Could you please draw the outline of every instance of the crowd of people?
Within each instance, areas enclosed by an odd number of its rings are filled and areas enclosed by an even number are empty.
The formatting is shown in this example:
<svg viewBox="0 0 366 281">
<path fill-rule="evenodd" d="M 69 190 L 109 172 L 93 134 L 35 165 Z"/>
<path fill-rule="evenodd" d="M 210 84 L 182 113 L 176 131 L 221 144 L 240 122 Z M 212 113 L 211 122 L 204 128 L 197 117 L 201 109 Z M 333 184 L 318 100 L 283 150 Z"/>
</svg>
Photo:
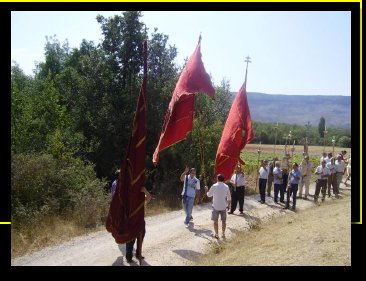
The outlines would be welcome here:
<svg viewBox="0 0 366 281">
<path fill-rule="evenodd" d="M 346 151 L 343 151 L 334 157 L 331 152 L 322 154 L 318 165 L 314 165 L 307 154 L 303 152 L 303 160 L 299 163 L 295 162 L 290 165 L 290 158 L 287 153 L 280 162 L 277 156 L 270 161 L 266 160 L 261 161 L 261 166 L 258 170 L 258 179 L 260 200 L 258 200 L 261 204 L 265 204 L 267 197 L 272 197 L 272 183 L 273 185 L 273 200 L 276 204 L 283 203 L 284 209 L 290 209 L 290 203 L 292 202 L 291 210 L 296 210 L 296 205 L 297 199 L 309 200 L 310 196 L 313 196 L 315 204 L 319 198 L 323 201 L 333 195 L 337 200 L 339 197 L 339 190 L 341 182 L 347 186 L 347 182 L 351 180 L 351 155 L 346 160 Z M 218 219 L 220 215 L 222 223 L 222 237 L 225 238 L 226 218 L 226 214 L 233 214 L 239 205 L 239 214 L 244 214 L 244 206 L 245 190 L 247 186 L 246 179 L 241 165 L 239 164 L 235 167 L 235 171 L 230 179 L 224 179 L 221 174 L 217 175 L 217 182 L 209 189 L 206 185 L 204 189 L 206 197 L 213 197 L 212 210 L 212 214 L 211 218 L 214 223 L 214 232 L 213 237 L 218 238 Z M 190 223 L 193 219 L 192 214 L 195 194 L 201 194 L 200 181 L 195 175 L 196 172 L 194 168 L 190 169 L 186 168 L 180 178 L 183 183 L 182 198 L 182 202 L 185 215 L 184 225 L 188 228 Z M 313 173 L 316 175 L 316 183 L 314 195 L 309 195 L 310 189 L 311 177 Z M 342 180 L 345 173 L 347 176 L 344 182 Z M 199 196 L 199 202 L 202 202 L 202 197 Z"/>
<path fill-rule="evenodd" d="M 327 194 L 330 198 L 333 191 L 335 198 L 339 198 L 339 188 L 341 183 L 347 185 L 347 182 L 351 180 L 351 155 L 346 159 L 346 151 L 343 151 L 334 157 L 331 152 L 322 154 L 318 166 L 314 166 L 306 153 L 303 153 L 303 161 L 299 164 L 296 162 L 292 163 L 290 168 L 290 158 L 287 153 L 280 162 L 277 157 L 273 157 L 272 161 L 264 160 L 261 162 L 261 166 L 258 170 L 258 179 L 260 199 L 258 200 L 261 204 L 265 204 L 267 197 L 272 197 L 272 183 L 274 188 L 273 193 L 273 201 L 277 204 L 284 203 L 284 209 L 289 209 L 292 197 L 292 210 L 296 210 L 296 205 L 297 199 L 310 200 L 309 188 L 313 171 L 316 176 L 316 185 L 314 195 L 313 193 L 314 202 L 318 202 L 321 192 L 321 200 L 325 201 Z M 181 194 L 182 198 L 182 206 L 185 213 L 184 224 L 187 229 L 193 220 L 192 212 L 196 197 L 198 203 L 202 202 L 203 195 L 209 197 L 213 197 L 211 219 L 214 225 L 214 230 L 213 237 L 219 240 L 219 232 L 218 221 L 220 216 L 222 224 L 222 238 L 225 239 L 225 235 L 227 214 L 234 214 L 239 204 L 239 214 L 244 214 L 244 203 L 245 191 L 247 184 L 245 176 L 241 165 L 238 163 L 231 178 L 226 180 L 221 173 L 217 175 L 216 182 L 209 189 L 206 184 L 202 190 L 201 186 L 202 176 L 196 178 L 196 169 L 187 167 L 179 177 L 183 185 Z M 128 262 L 132 262 L 132 253 L 134 244 L 136 239 L 126 243 L 126 257 Z M 119 171 L 116 172 L 116 180 L 113 182 L 111 190 L 113 196 L 117 185 Z M 145 187 L 140 191 L 151 197 Z M 136 256 L 141 253 L 141 249 L 136 249 Z M 347 174 L 346 180 L 342 183 L 343 175 Z M 143 235 L 140 239 L 144 238 L 145 230 Z"/>
</svg>

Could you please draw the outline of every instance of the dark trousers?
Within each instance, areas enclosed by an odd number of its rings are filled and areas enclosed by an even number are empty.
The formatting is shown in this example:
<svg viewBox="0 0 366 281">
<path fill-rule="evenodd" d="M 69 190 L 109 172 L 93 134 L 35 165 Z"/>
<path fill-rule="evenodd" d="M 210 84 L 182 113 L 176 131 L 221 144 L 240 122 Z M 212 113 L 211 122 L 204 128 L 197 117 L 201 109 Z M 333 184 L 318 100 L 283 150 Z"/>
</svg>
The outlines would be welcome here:
<svg viewBox="0 0 366 281">
<path fill-rule="evenodd" d="M 280 191 L 280 200 L 281 202 L 284 201 L 284 193 L 283 184 L 274 184 L 274 202 L 278 203 L 278 194 Z"/>
<path fill-rule="evenodd" d="M 235 211 L 237 206 L 237 202 L 239 201 L 239 211 L 242 212 L 243 212 L 244 199 L 245 193 L 245 187 L 243 186 L 239 186 L 235 188 L 237 189 L 236 190 L 234 189 L 231 195 L 232 200 L 231 203 L 231 208 L 230 212 L 234 212 Z"/>
<path fill-rule="evenodd" d="M 265 195 L 266 187 L 267 179 L 261 179 L 260 177 L 259 182 L 259 187 L 260 197 L 262 202 L 265 202 Z"/>
<path fill-rule="evenodd" d="M 293 199 L 293 207 L 297 206 L 296 205 L 296 199 L 298 188 L 298 184 L 291 184 L 290 188 L 288 189 L 287 190 L 287 196 L 286 207 L 289 207 L 290 200 L 291 194 Z"/>
<path fill-rule="evenodd" d="M 339 193 L 337 183 L 336 174 L 331 174 L 328 178 L 327 184 L 328 186 L 328 195 L 332 194 L 331 193 L 331 185 L 333 188 L 333 193 L 336 195 L 340 194 Z"/>
<path fill-rule="evenodd" d="M 146 232 L 145 227 L 143 231 L 138 237 L 126 243 L 126 258 L 127 260 L 131 260 L 133 256 L 133 249 L 135 241 L 137 240 L 136 257 L 140 257 L 141 255 L 142 250 L 141 248 L 142 242 L 144 238 Z"/>
<path fill-rule="evenodd" d="M 316 202 L 319 196 L 320 190 L 321 190 L 322 195 L 323 199 L 325 199 L 327 186 L 327 179 L 319 179 L 316 181 L 316 185 L 314 199 Z"/>
<path fill-rule="evenodd" d="M 287 197 L 287 191 L 288 177 L 288 173 L 283 173 L 282 178 L 283 182 L 282 186 L 283 190 L 283 198 L 281 195 L 280 200 L 282 203 L 284 200 L 284 195 L 286 194 Z"/>
</svg>

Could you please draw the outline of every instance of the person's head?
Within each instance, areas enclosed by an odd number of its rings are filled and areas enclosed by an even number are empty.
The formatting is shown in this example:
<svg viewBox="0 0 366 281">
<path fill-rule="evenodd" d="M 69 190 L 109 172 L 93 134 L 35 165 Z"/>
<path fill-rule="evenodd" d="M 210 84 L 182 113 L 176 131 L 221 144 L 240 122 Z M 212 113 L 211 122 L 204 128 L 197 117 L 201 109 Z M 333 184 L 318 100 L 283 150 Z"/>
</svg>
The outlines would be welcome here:
<svg viewBox="0 0 366 281">
<path fill-rule="evenodd" d="M 293 169 L 296 170 L 297 170 L 299 165 L 298 164 L 297 162 L 294 162 L 292 166 Z"/>
<path fill-rule="evenodd" d="M 342 150 L 342 153 L 344 156 L 347 152 L 344 150 L 343 152 Z"/>
<path fill-rule="evenodd" d="M 191 177 L 197 176 L 196 175 L 196 169 L 195 168 L 191 168 L 190 171 L 190 173 Z"/>
<path fill-rule="evenodd" d="M 262 161 L 262 165 L 265 166 L 269 165 L 268 164 L 268 159 L 267 161 L 266 159 Z"/>
<path fill-rule="evenodd" d="M 224 182 L 224 176 L 222 174 L 218 174 L 217 177 L 218 182 Z"/>
<path fill-rule="evenodd" d="M 275 162 L 275 167 L 280 167 L 280 162 L 278 161 Z"/>
<path fill-rule="evenodd" d="M 329 152 L 328 155 L 329 160 L 331 157 L 332 159 L 333 154 L 332 156 L 332 152 Z"/>
<path fill-rule="evenodd" d="M 236 164 L 235 172 L 238 173 L 242 172 L 241 166 L 239 163 L 237 166 Z"/>
<path fill-rule="evenodd" d="M 327 155 L 327 153 L 323 152 L 322 155 L 324 157 L 328 156 Z"/>
<path fill-rule="evenodd" d="M 321 163 L 322 167 L 325 167 L 326 163 L 326 160 L 322 160 Z"/>
<path fill-rule="evenodd" d="M 276 156 L 274 157 L 273 158 L 273 162 L 278 161 L 278 157 Z"/>
<path fill-rule="evenodd" d="M 342 155 L 338 154 L 340 155 L 337 155 L 337 160 L 340 161 L 342 160 Z"/>
</svg>

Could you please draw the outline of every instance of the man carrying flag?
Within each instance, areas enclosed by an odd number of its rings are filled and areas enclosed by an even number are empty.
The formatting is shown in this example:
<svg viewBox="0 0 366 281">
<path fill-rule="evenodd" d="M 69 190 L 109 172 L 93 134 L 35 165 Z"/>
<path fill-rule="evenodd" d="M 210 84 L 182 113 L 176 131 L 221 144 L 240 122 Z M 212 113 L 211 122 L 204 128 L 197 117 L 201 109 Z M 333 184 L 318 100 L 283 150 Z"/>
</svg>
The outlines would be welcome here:
<svg viewBox="0 0 366 281">
<path fill-rule="evenodd" d="M 195 94 L 201 91 L 212 97 L 215 95 L 215 91 L 213 87 L 209 76 L 206 72 L 202 61 L 200 48 L 201 36 L 200 37 L 196 49 L 189 59 L 181 74 L 174 91 L 165 116 L 161 134 L 158 144 L 153 155 L 153 162 L 155 166 L 158 164 L 160 151 L 186 138 L 187 133 L 191 132 L 193 125 L 193 118 L 195 98 Z"/>
<path fill-rule="evenodd" d="M 230 179 L 235 167 L 238 162 L 243 163 L 243 162 L 240 158 L 240 153 L 247 143 L 248 143 L 253 139 L 254 135 L 252 126 L 251 117 L 246 94 L 246 85 L 247 69 L 246 74 L 245 81 L 236 96 L 231 107 L 222 135 L 218 148 L 215 161 L 215 175 L 222 174 L 225 179 Z M 247 57 L 247 62 L 249 62 L 249 57 Z"/>
<path fill-rule="evenodd" d="M 141 266 L 142 252 L 142 243 L 145 233 L 144 208 L 145 196 L 150 196 L 145 187 L 145 169 L 146 147 L 146 101 L 145 97 L 147 78 L 147 44 L 145 39 L 144 46 L 144 71 L 143 82 L 140 91 L 133 123 L 133 127 L 126 154 L 120 169 L 117 186 L 110 207 L 106 223 L 106 229 L 110 232 L 115 239 L 116 243 L 121 244 L 126 243 L 126 257 L 128 262 L 132 262 L 132 249 L 137 237 L 137 245 L 136 256 L 139 260 Z"/>
</svg>

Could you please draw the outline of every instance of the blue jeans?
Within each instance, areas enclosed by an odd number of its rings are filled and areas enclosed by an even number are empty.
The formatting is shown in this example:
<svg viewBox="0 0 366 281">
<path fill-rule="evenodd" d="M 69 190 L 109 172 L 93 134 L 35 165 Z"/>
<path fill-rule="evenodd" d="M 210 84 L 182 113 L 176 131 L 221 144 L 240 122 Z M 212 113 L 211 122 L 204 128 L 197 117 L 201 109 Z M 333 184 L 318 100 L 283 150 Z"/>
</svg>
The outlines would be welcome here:
<svg viewBox="0 0 366 281">
<path fill-rule="evenodd" d="M 187 224 L 188 224 L 192 216 L 192 212 L 194 203 L 194 197 L 183 196 L 182 202 L 183 208 L 185 212 L 186 216 L 184 223 Z"/>
</svg>

